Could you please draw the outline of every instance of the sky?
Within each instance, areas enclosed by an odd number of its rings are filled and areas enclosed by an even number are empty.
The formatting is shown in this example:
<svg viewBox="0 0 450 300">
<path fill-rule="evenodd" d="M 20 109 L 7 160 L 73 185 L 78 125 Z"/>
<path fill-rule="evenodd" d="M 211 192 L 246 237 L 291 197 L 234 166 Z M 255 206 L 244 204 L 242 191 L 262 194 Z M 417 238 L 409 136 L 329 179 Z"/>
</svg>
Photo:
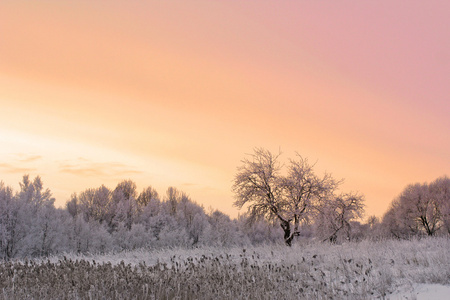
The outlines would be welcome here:
<svg viewBox="0 0 450 300">
<path fill-rule="evenodd" d="M 343 192 L 358 191 L 366 196 L 366 215 L 382 216 L 393 199 L 410 183 L 431 181 L 450 172 L 450 2 L 446 0 L 352 1 L 119 1 L 55 0 L 37 1 L 5 0 L 0 3 L 0 180 L 16 189 L 23 175 L 40 176 L 56 198 L 56 205 L 62 207 L 73 193 L 104 184 L 111 188 L 124 179 L 136 181 L 139 191 L 148 186 L 155 187 L 162 196 L 169 185 L 177 187 L 206 208 L 218 209 L 234 217 L 238 215 L 231 187 L 240 162 L 258 146 L 282 154 L 286 160 L 297 153 L 316 163 L 315 170 L 319 175 L 328 172 L 338 179 L 344 178 Z"/>
</svg>

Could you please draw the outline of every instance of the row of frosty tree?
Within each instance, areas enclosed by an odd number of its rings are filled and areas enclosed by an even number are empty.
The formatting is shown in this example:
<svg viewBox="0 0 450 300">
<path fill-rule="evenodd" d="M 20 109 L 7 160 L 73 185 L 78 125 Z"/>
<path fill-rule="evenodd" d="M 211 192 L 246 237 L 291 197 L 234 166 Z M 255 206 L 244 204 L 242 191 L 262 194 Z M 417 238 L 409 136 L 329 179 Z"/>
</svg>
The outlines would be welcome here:
<svg viewBox="0 0 450 300">
<path fill-rule="evenodd" d="M 299 156 L 283 165 L 279 160 L 280 155 L 275 155 L 264 149 L 255 149 L 255 153 L 243 160 L 236 175 L 233 187 L 236 197 L 235 205 L 240 208 L 245 207 L 248 211 L 234 220 L 219 211 L 206 212 L 204 208 L 191 200 L 189 196 L 173 187 L 168 188 L 164 196 L 160 197 L 155 189 L 148 187 L 138 193 L 135 182 L 128 180 L 120 182 L 114 190 L 104 186 L 88 189 L 78 194 L 73 194 L 64 208 L 56 208 L 50 190 L 44 188 L 40 176 L 31 181 L 28 175 L 24 176 L 18 192 L 0 182 L 0 259 L 43 256 L 64 252 L 95 253 L 141 248 L 184 247 L 195 247 L 203 245 L 224 246 L 270 243 L 285 243 L 289 245 L 300 239 L 311 239 L 334 242 L 353 239 L 389 237 L 404 238 L 421 235 L 450 235 L 450 179 L 446 177 L 439 178 L 430 184 L 417 184 L 408 186 L 393 202 L 381 221 L 374 217 L 369 217 L 366 224 L 359 223 L 364 211 L 363 196 L 357 193 L 337 193 L 339 182 L 327 174 L 317 176 L 308 161 Z"/>
<path fill-rule="evenodd" d="M 66 252 L 85 253 L 101 253 L 141 248 L 186 247 L 205 245 L 220 246 L 245 245 L 266 242 L 276 242 L 280 235 L 278 228 L 264 222 L 258 222 L 249 227 L 245 225 L 245 216 L 232 220 L 229 216 L 217 210 L 208 212 L 201 206 L 191 200 L 189 196 L 173 187 L 168 188 L 166 194 L 161 198 L 155 189 L 148 187 L 138 194 L 134 181 L 124 180 L 113 189 L 103 186 L 88 189 L 78 194 L 73 194 L 64 208 L 56 208 L 50 190 L 44 188 L 40 177 L 30 180 L 29 175 L 24 175 L 18 192 L 0 182 L 0 259 L 46 256 L 53 254 Z"/>
<path fill-rule="evenodd" d="M 247 206 L 249 221 L 264 218 L 271 222 L 278 222 L 283 230 L 285 243 L 290 246 L 294 238 L 301 235 L 304 230 L 301 225 L 310 224 L 315 224 L 315 235 L 331 242 L 335 242 L 343 238 L 350 239 L 356 235 L 370 235 L 370 237 L 391 236 L 398 238 L 407 238 L 413 236 L 423 235 L 450 234 L 450 179 L 446 176 L 439 178 L 430 184 L 419 184 L 409 185 L 398 198 L 393 201 L 388 211 L 381 222 L 375 217 L 370 217 L 365 227 L 357 222 L 364 214 L 364 196 L 358 193 L 344 193 L 337 191 L 342 180 L 335 180 L 331 175 L 326 173 L 322 176 L 318 176 L 313 169 L 314 165 L 309 163 L 307 159 L 299 155 L 285 163 L 280 160 L 281 153 L 274 154 L 264 148 L 256 148 L 253 154 L 244 159 L 236 175 L 233 187 L 237 199 L 235 205 L 240 208 Z"/>
</svg>

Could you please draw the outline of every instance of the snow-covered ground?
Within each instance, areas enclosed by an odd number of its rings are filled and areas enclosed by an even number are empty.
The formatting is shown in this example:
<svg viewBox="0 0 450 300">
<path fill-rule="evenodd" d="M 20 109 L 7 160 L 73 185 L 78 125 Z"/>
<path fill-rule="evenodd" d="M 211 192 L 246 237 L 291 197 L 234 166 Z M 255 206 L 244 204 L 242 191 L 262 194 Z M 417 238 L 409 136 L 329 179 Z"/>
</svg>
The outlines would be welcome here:
<svg viewBox="0 0 450 300">
<path fill-rule="evenodd" d="M 450 285 L 430 284 L 415 284 L 411 286 L 406 286 L 393 293 L 389 298 L 393 300 L 450 300 Z"/>
<path fill-rule="evenodd" d="M 205 284 L 215 284 L 207 281 L 212 276 L 221 282 L 234 275 L 233 280 L 242 280 L 242 284 L 251 284 L 247 286 L 264 295 L 266 287 L 257 283 L 264 281 L 268 283 L 275 279 L 285 286 L 286 291 L 300 292 L 308 299 L 324 299 L 333 294 L 333 299 L 441 299 L 450 300 L 450 237 L 438 237 L 404 241 L 394 240 L 351 242 L 339 245 L 317 242 L 298 243 L 292 247 L 281 245 L 269 245 L 241 248 L 204 247 L 192 249 L 177 248 L 173 249 L 153 250 L 140 249 L 132 251 L 99 255 L 82 255 L 66 254 L 64 258 L 60 256 L 51 257 L 49 262 L 57 264 L 62 260 L 83 261 L 93 264 L 129 265 L 139 267 L 161 266 L 153 276 L 166 276 L 168 272 L 175 272 L 178 280 L 182 281 L 189 277 L 187 282 L 196 281 Z M 246 281 L 248 274 L 251 278 L 251 282 Z M 192 268 L 197 271 L 191 274 Z"/>
</svg>

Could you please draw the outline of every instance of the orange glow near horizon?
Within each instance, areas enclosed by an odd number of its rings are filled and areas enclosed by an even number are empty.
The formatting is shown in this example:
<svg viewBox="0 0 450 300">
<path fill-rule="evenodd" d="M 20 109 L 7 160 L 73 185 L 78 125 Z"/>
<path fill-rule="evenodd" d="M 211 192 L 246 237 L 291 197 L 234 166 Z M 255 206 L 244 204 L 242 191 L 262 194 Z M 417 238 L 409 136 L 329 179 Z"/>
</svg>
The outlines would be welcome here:
<svg viewBox="0 0 450 300">
<path fill-rule="evenodd" d="M 150 184 L 163 194 L 169 185 L 187 192 L 197 202 L 236 216 L 231 189 L 233 178 L 241 159 L 255 147 L 264 147 L 274 151 L 281 149 L 286 159 L 297 152 L 317 163 L 317 173 L 330 172 L 337 178 L 345 178 L 344 191 L 359 191 L 366 196 L 366 215 L 383 215 L 392 199 L 409 183 L 428 182 L 450 173 L 450 86 L 447 81 L 450 70 L 450 25 L 448 1 L 383 1 L 375 3 L 343 2 L 244 2 L 240 1 L 150 2 L 109 1 L 92 3 L 88 1 L 56 1 L 36 2 L 6 0 L 0 5 L 0 180 L 16 188 L 23 174 L 40 175 L 62 207 L 72 193 L 104 184 L 112 188 L 122 179 L 133 179 L 141 190 Z"/>
</svg>

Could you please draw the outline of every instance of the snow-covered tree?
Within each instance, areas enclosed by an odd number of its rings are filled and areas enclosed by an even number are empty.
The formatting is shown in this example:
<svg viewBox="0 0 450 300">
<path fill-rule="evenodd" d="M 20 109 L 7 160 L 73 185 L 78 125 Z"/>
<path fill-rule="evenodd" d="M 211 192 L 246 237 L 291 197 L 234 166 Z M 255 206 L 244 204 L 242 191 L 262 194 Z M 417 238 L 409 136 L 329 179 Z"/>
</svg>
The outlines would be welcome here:
<svg viewBox="0 0 450 300">
<path fill-rule="evenodd" d="M 434 200 L 439 209 L 440 213 L 440 217 L 442 222 L 442 228 L 445 233 L 450 234 L 450 178 L 446 176 L 438 178 L 429 185 L 429 191 L 430 195 Z"/>
<path fill-rule="evenodd" d="M 177 206 L 177 211 L 176 218 L 177 222 L 185 228 L 189 239 L 193 245 L 198 243 L 208 223 L 207 217 L 204 211 L 203 207 L 192 201 L 188 196 L 184 194 L 181 198 Z"/>
<path fill-rule="evenodd" d="M 68 220 L 70 220 L 69 214 L 64 210 L 55 208 L 52 202 L 45 205 L 41 206 L 32 220 L 32 224 L 26 237 L 26 244 L 22 250 L 22 255 L 29 256 L 46 256 L 67 250 L 67 246 L 68 242 L 67 237 Z"/>
<path fill-rule="evenodd" d="M 169 187 L 166 192 L 166 194 L 164 198 L 164 207 L 167 213 L 168 213 L 173 216 L 175 216 L 177 212 L 177 208 L 179 203 L 181 202 L 183 198 L 187 197 L 188 196 L 174 187 Z"/>
<path fill-rule="evenodd" d="M 18 196 L 20 200 L 32 206 L 37 210 L 40 207 L 44 205 L 53 203 L 55 199 L 52 196 L 51 192 L 48 188 L 44 189 L 42 180 L 39 175 L 32 181 L 29 180 L 29 175 L 24 175 L 22 182 L 19 183 L 20 189 Z"/>
<path fill-rule="evenodd" d="M 117 225 L 118 223 L 123 222 L 128 230 L 130 230 L 133 224 L 138 217 L 139 212 L 137 200 L 138 196 L 136 183 L 130 180 L 124 180 L 118 184 L 112 194 L 112 201 L 114 204 L 114 210 L 113 227 Z"/>
<path fill-rule="evenodd" d="M 315 203 L 326 197 L 333 192 L 339 183 L 328 174 L 320 177 L 313 172 L 313 165 L 309 164 L 307 160 L 298 155 L 297 160 L 290 160 L 286 176 L 282 174 L 282 166 L 279 160 L 280 154 L 275 155 L 265 149 L 257 148 L 254 154 L 244 159 L 236 174 L 233 187 L 236 197 L 235 205 L 240 209 L 248 204 L 248 213 L 249 221 L 253 221 L 263 217 L 270 219 L 277 219 L 284 232 L 284 240 L 286 245 L 290 246 L 294 237 L 299 235 L 300 224 L 308 219 L 313 212 Z"/>
<path fill-rule="evenodd" d="M 143 224 L 132 224 L 132 228 L 129 230 L 124 223 L 119 223 L 117 230 L 113 233 L 114 245 L 117 250 L 129 250 L 147 247 L 152 245 L 156 239 L 148 232 Z"/>
<path fill-rule="evenodd" d="M 315 221 L 318 235 L 323 236 L 321 237 L 332 242 L 337 242 L 339 235 L 350 241 L 351 237 L 352 223 L 356 225 L 355 221 L 363 217 L 364 209 L 364 198 L 362 195 L 355 193 L 346 193 L 338 196 L 330 195 L 330 198 L 322 200 L 316 208 L 319 211 Z"/>
<path fill-rule="evenodd" d="M 277 223 L 272 221 L 261 218 L 255 221 L 251 222 L 248 221 L 247 214 L 243 214 L 238 216 L 237 221 L 237 225 L 240 231 L 245 235 L 245 239 L 243 242 L 246 243 L 246 240 L 253 245 L 257 245 L 269 243 L 269 244 L 282 242 L 283 231 Z"/>
<path fill-rule="evenodd" d="M 34 180 L 30 180 L 28 175 L 25 175 L 20 183 L 20 191 L 15 195 L 12 190 L 0 183 L 0 232 L 1 238 L 0 245 L 2 256 L 7 259 L 19 256 L 38 256 L 47 255 L 65 250 L 67 245 L 66 237 L 65 233 L 67 220 L 67 213 L 63 210 L 54 208 L 54 200 L 49 189 L 44 189 L 42 179 L 38 175 Z"/>
<path fill-rule="evenodd" d="M 412 235 L 416 235 L 425 234 L 429 236 L 436 235 L 442 228 L 448 232 L 449 220 L 450 186 L 450 179 L 447 177 L 442 177 L 429 184 L 419 184 L 419 183 L 408 185 L 397 198 L 393 200 L 390 207 L 383 218 L 382 226 L 386 231 L 399 238 L 408 237 Z"/>
<path fill-rule="evenodd" d="M 6 187 L 3 182 L 0 182 L 0 259 L 9 259 L 15 256 L 18 250 L 18 244 L 25 234 L 23 228 L 20 217 L 21 205 L 14 193 L 11 187 Z"/>
<path fill-rule="evenodd" d="M 218 246 L 228 246 L 240 244 L 244 241 L 244 234 L 240 232 L 236 220 L 232 220 L 229 216 L 218 210 L 214 210 L 208 214 L 208 220 L 210 225 L 205 230 L 205 237 L 204 237 L 208 244 L 212 244 Z"/>
<path fill-rule="evenodd" d="M 87 222 L 93 221 L 94 220 L 100 223 L 105 223 L 109 224 L 113 216 L 114 211 L 114 207 L 111 196 L 111 191 L 103 185 L 98 188 L 89 188 L 82 192 L 77 196 L 76 194 L 72 195 L 72 199 L 70 201 L 67 205 L 68 209 L 70 206 L 74 212 L 75 211 L 82 214 Z"/>
<path fill-rule="evenodd" d="M 103 253 L 113 250 L 113 240 L 111 235 L 108 231 L 107 224 L 102 224 L 95 220 L 86 221 L 82 215 L 77 215 L 75 218 L 71 219 L 70 227 L 68 231 L 68 235 L 70 250 L 77 253 Z"/>
<path fill-rule="evenodd" d="M 160 202 L 160 198 L 158 193 L 155 189 L 150 186 L 149 186 L 143 190 L 139 195 L 137 199 L 138 206 L 140 211 L 142 211 L 145 207 L 150 206 L 156 209 L 155 205 L 156 206 L 159 206 Z"/>
</svg>

